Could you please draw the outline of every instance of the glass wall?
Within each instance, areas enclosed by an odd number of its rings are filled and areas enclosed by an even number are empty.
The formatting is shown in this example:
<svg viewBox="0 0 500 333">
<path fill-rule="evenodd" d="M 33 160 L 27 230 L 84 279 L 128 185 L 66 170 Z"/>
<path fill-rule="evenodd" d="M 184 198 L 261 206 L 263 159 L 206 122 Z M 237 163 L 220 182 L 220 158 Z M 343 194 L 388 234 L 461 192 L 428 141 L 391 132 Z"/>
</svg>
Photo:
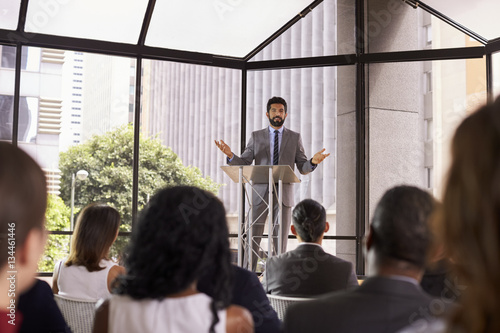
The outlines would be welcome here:
<svg viewBox="0 0 500 333">
<path fill-rule="evenodd" d="M 324 147 L 331 155 L 313 172 L 307 175 L 302 175 L 295 169 L 297 175 L 301 182 L 294 185 L 295 203 L 307 198 L 311 198 L 321 203 L 327 211 L 330 228 L 327 236 L 355 236 L 355 142 L 355 66 L 332 67 L 258 71 L 248 72 L 247 101 L 246 139 L 250 138 L 252 132 L 269 126 L 269 121 L 266 115 L 267 100 L 273 96 L 281 96 L 286 100 L 288 109 L 285 127 L 301 134 L 302 141 L 306 155 L 310 158 Z M 339 242 L 325 240 L 324 245 L 329 253 L 342 255 L 355 262 L 355 253 L 354 242 Z M 294 249 L 297 244 L 296 240 L 290 240 L 288 250 Z"/>
<path fill-rule="evenodd" d="M 168 184 L 184 184 L 195 185 L 216 193 L 225 205 L 230 225 L 230 232 L 237 233 L 237 185 L 219 168 L 226 164 L 225 155 L 214 145 L 214 140 L 223 140 L 230 145 L 235 152 L 239 151 L 240 140 L 241 80 L 241 71 L 221 68 L 162 61 L 144 60 L 143 65 L 143 76 L 141 126 L 142 140 L 156 140 L 161 145 L 167 166 L 162 168 L 164 175 L 151 184 L 151 189 L 156 189 Z M 147 196 L 152 193 L 141 193 L 148 180 L 143 177 L 150 167 L 145 157 L 146 152 L 141 148 L 139 176 L 140 180 L 140 195 L 139 210 L 143 203 L 142 195 Z"/>
<path fill-rule="evenodd" d="M 11 46 L 0 45 L 0 124 L 0 140 L 10 141 L 12 140 L 13 122 L 13 101 L 14 93 L 15 71 L 16 48 Z"/>
<path fill-rule="evenodd" d="M 371 53 L 434 49 L 454 48 L 463 47 L 481 46 L 482 44 L 472 39 L 460 31 L 420 8 L 414 8 L 406 3 L 401 1 L 385 0 L 379 1 L 367 1 L 366 27 L 366 31 L 365 35 L 368 41 L 366 51 Z"/>
<path fill-rule="evenodd" d="M 47 229 L 55 234 L 50 235 L 45 254 L 40 264 L 40 271 L 52 271 L 54 263 L 68 254 L 70 233 L 73 228 L 79 212 L 84 206 L 94 202 L 109 204 L 118 210 L 122 218 L 121 231 L 131 231 L 132 213 L 133 108 L 135 77 L 135 60 L 124 58 L 61 50 L 30 47 L 23 47 L 19 117 L 19 133 L 18 144 L 38 162 L 45 172 L 48 180 L 49 200 L 47 215 Z M 117 260 L 119 253 L 127 242 L 128 237 L 119 237 L 110 255 Z M 3 102 L 12 100 L 13 96 L 3 97 Z M 86 173 L 86 177 L 78 176 Z"/>
<path fill-rule="evenodd" d="M 492 54 L 492 58 L 493 86 L 493 94 L 494 98 L 498 98 L 500 95 L 500 52 L 499 52 Z"/>
<path fill-rule="evenodd" d="M 368 65 L 369 87 L 368 97 L 369 113 L 369 205 L 371 217 L 378 201 L 385 191 L 391 187 L 400 184 L 410 184 L 427 189 L 440 199 L 444 180 L 450 161 L 450 142 L 457 125 L 469 114 L 486 101 L 485 59 L 464 60 L 379 64 Z"/>
<path fill-rule="evenodd" d="M 293 58 L 327 56 L 341 54 L 350 54 L 355 53 L 355 41 L 354 37 L 355 13 L 354 2 L 346 0 L 339 0 L 337 1 L 325 1 L 320 4 L 310 13 L 300 20 L 270 44 L 254 56 L 250 61 L 272 60 Z"/>
</svg>

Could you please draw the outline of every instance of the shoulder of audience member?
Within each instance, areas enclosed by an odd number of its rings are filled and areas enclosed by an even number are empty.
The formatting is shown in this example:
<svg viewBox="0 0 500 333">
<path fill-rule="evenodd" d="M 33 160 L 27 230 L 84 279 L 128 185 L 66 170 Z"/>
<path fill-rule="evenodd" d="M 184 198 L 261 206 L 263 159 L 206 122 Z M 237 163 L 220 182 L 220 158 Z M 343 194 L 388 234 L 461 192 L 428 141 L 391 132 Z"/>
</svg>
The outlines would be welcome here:
<svg viewBox="0 0 500 333">
<path fill-rule="evenodd" d="M 240 306 L 234 305 L 230 305 L 226 310 L 226 333 L 247 333 L 254 332 L 254 325 L 252 316 L 248 310 Z"/>
</svg>

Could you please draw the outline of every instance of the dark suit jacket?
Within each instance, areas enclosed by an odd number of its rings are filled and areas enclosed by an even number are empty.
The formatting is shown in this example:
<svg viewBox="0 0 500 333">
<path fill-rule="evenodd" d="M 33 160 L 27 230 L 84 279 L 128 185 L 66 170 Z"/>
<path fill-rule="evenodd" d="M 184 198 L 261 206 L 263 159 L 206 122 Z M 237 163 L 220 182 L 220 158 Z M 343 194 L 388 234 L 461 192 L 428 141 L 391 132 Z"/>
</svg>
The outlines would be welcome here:
<svg viewBox="0 0 500 333">
<path fill-rule="evenodd" d="M 305 154 L 300 134 L 284 127 L 283 131 L 279 157 L 279 165 L 289 165 L 293 171 L 296 164 L 300 174 L 307 174 L 314 170 L 314 168 Z M 270 150 L 269 127 L 264 128 L 264 129 L 252 132 L 252 134 L 244 152 L 239 157 L 235 154 L 229 165 L 250 165 L 254 160 L 256 165 L 273 165 L 270 155 Z M 284 184 L 282 201 L 285 206 L 293 207 L 293 184 Z M 264 198 L 268 188 L 268 184 L 256 184 L 253 188 Z M 254 206 L 262 201 L 258 195 L 254 195 Z"/>
<path fill-rule="evenodd" d="M 281 323 L 276 313 L 271 306 L 269 301 L 256 274 L 252 272 L 232 264 L 233 272 L 233 283 L 232 304 L 239 305 L 249 310 L 252 315 L 254 321 L 255 333 L 275 333 L 281 331 Z M 197 286 L 199 291 L 211 296 L 213 295 L 213 288 L 207 283 L 209 275 L 200 279 Z"/>
<path fill-rule="evenodd" d="M 302 243 L 295 250 L 289 251 L 278 256 L 268 258 L 264 274 L 263 283 L 265 291 L 271 294 L 300 297 L 306 297 L 315 296 L 352 287 L 358 286 L 357 278 L 353 270 L 351 263 L 327 253 L 319 245 Z"/>
<path fill-rule="evenodd" d="M 424 292 L 419 285 L 406 281 L 382 277 L 370 277 L 363 282 L 361 286 L 352 290 L 332 293 L 313 301 L 302 302 L 289 307 L 285 316 L 285 332 L 313 332 L 317 333 L 328 332 L 357 333 L 362 332 L 379 333 L 388 333 L 395 332 L 409 325 L 418 320 L 427 319 L 435 315 L 441 315 L 449 307 L 438 299 L 434 300 L 431 296 Z"/>
</svg>

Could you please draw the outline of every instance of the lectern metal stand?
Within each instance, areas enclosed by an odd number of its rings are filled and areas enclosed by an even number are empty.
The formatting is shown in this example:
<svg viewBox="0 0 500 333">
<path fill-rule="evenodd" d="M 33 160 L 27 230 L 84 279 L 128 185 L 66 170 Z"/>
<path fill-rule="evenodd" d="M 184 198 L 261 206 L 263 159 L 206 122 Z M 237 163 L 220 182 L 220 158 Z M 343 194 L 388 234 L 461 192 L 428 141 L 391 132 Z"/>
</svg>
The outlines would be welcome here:
<svg viewBox="0 0 500 333">
<path fill-rule="evenodd" d="M 295 183 L 300 181 L 289 165 L 264 166 L 222 166 L 223 171 L 236 183 L 240 184 L 238 194 L 238 265 L 242 266 L 243 255 L 248 256 L 247 261 L 250 268 L 252 267 L 252 247 L 254 240 L 252 228 L 255 222 L 260 216 L 253 216 L 253 196 L 258 194 L 253 187 L 256 184 L 267 184 L 269 194 L 267 199 L 268 223 L 268 243 L 267 250 L 268 256 L 272 256 L 273 232 L 273 226 L 278 228 L 277 239 L 277 254 L 281 254 L 282 242 L 281 231 L 282 221 L 282 204 L 283 184 Z M 274 196 L 277 194 L 278 214 L 278 225 L 274 226 Z M 244 211 L 243 200 L 245 193 L 248 200 L 249 206 L 248 216 Z M 251 188 L 247 193 L 245 186 L 246 183 L 250 184 Z M 276 184 L 278 184 L 278 194 L 276 191 Z M 244 246 L 249 250 L 243 251 Z M 264 202 L 265 200 L 261 197 Z"/>
</svg>

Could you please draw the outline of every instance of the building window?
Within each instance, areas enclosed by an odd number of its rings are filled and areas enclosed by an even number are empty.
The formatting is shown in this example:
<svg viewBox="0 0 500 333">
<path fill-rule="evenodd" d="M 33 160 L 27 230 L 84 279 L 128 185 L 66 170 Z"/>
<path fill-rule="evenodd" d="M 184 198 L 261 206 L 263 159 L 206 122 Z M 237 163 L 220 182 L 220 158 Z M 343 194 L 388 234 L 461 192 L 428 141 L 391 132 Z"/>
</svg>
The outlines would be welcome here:
<svg viewBox="0 0 500 333">
<path fill-rule="evenodd" d="M 432 25 L 426 25 L 425 27 L 424 25 L 424 30 L 425 46 L 431 46 L 432 44 Z"/>
</svg>

